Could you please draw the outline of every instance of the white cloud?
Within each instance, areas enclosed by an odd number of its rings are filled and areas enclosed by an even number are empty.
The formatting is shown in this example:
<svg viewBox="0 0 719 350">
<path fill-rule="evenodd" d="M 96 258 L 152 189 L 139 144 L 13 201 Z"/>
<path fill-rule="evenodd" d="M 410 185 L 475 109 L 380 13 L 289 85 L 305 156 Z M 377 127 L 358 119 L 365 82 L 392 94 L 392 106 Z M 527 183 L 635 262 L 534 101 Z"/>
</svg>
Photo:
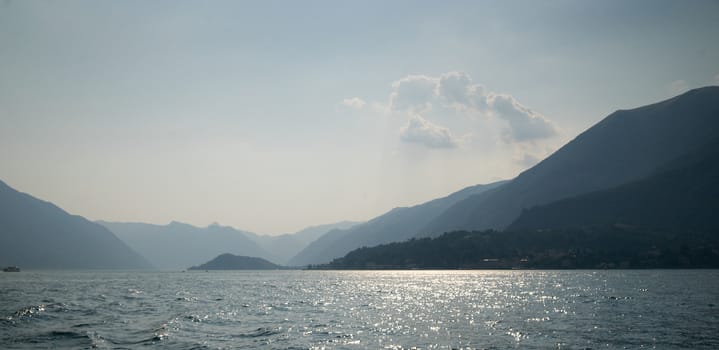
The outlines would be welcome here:
<svg viewBox="0 0 719 350">
<path fill-rule="evenodd" d="M 456 147 L 458 143 L 449 129 L 429 122 L 425 119 L 429 114 L 434 118 L 443 118 L 452 111 L 467 118 L 462 121 L 456 120 L 451 124 L 455 127 L 463 124 L 463 133 L 470 134 L 479 129 L 500 127 L 504 129 L 497 130 L 506 143 L 527 143 L 532 144 L 536 141 L 550 138 L 558 134 L 558 129 L 554 123 L 544 116 L 523 105 L 511 95 L 491 92 L 482 85 L 474 82 L 470 75 L 464 72 L 452 71 L 437 76 L 421 75 L 409 75 L 393 82 L 388 105 L 382 108 L 381 104 L 367 104 L 359 98 L 345 99 L 342 104 L 356 108 L 371 108 L 376 111 L 410 116 L 408 124 L 401 128 L 402 141 L 422 143 L 428 147 Z"/>
<path fill-rule="evenodd" d="M 486 109 L 486 92 L 484 87 L 478 84 L 473 84 L 471 78 L 468 74 L 461 72 L 449 72 L 440 76 L 436 90 L 437 95 L 442 98 L 447 105 L 458 110 L 464 110 L 468 108 L 474 108 L 480 110 Z"/>
<path fill-rule="evenodd" d="M 367 103 L 363 100 L 362 99 L 357 97 L 355 97 L 351 98 L 343 99 L 342 104 L 344 106 L 359 110 L 365 107 Z"/>
<path fill-rule="evenodd" d="M 418 113 L 431 109 L 431 105 L 432 99 L 436 96 L 437 78 L 421 75 L 410 75 L 392 83 L 392 92 L 390 96 L 390 109 L 394 111 L 408 111 L 411 113 Z"/>
<path fill-rule="evenodd" d="M 457 140 L 455 139 L 449 129 L 432 123 L 418 115 L 414 115 L 408 120 L 407 124 L 400 129 L 400 137 L 402 141 L 410 143 L 418 143 L 430 148 L 455 148 L 458 144 Z"/>
<path fill-rule="evenodd" d="M 500 118 L 508 122 L 509 128 L 506 132 L 506 136 L 515 141 L 521 142 L 547 138 L 557 135 L 556 127 L 551 122 L 541 115 L 531 110 L 517 102 L 515 98 L 509 95 L 499 94 L 492 94 L 487 98 L 488 104 L 493 112 Z"/>
<path fill-rule="evenodd" d="M 713 84 L 718 85 L 719 85 L 719 74 L 718 74 L 714 76 L 714 79 Z"/>
</svg>

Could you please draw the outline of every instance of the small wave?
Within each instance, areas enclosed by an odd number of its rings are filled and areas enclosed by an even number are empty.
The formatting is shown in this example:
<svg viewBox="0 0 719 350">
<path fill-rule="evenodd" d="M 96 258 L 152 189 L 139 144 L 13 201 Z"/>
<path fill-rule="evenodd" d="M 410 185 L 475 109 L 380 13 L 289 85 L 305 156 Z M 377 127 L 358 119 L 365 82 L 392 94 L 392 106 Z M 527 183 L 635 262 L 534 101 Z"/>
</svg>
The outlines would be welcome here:
<svg viewBox="0 0 719 350">
<path fill-rule="evenodd" d="M 127 291 L 128 294 L 124 295 L 123 298 L 127 300 L 136 299 L 141 298 L 144 292 L 144 291 L 138 289 L 132 288 L 128 288 Z"/>
<path fill-rule="evenodd" d="M 173 322 L 172 320 L 165 323 L 163 323 L 156 327 L 137 330 L 123 334 L 119 334 L 111 338 L 109 337 L 105 340 L 115 345 L 127 346 L 130 345 L 153 345 L 167 340 L 170 336 L 171 328 L 167 325 Z M 121 339 L 117 338 L 121 337 Z"/>
<path fill-rule="evenodd" d="M 201 322 L 206 321 L 210 318 L 209 317 L 208 315 L 201 316 L 197 315 L 188 315 L 184 318 L 193 322 Z"/>
<path fill-rule="evenodd" d="M 82 324 L 77 324 L 72 326 L 72 328 L 83 328 L 92 326 L 91 324 L 87 323 L 80 323 Z"/>
<path fill-rule="evenodd" d="M 237 337 L 245 338 L 249 338 L 266 337 L 283 333 L 282 327 L 273 328 L 261 327 L 251 332 L 238 334 Z"/>
<path fill-rule="evenodd" d="M 82 339 L 90 339 L 90 338 L 87 334 L 83 332 L 63 331 L 52 331 L 48 334 L 53 337 L 58 338 Z"/>
<path fill-rule="evenodd" d="M 63 330 L 54 330 L 44 333 L 42 333 L 29 336 L 23 339 L 17 339 L 18 343 L 33 344 L 45 344 L 50 345 L 54 348 L 93 348 L 97 347 L 97 344 L 93 338 L 85 332 L 78 332 Z"/>
<path fill-rule="evenodd" d="M 14 319 L 31 318 L 36 316 L 44 312 L 48 309 L 57 308 L 58 306 L 62 307 L 62 304 L 57 303 L 53 304 L 47 304 L 49 305 L 44 304 L 34 305 L 21 308 L 17 310 L 10 315 L 4 318 L 9 321 Z"/>
<path fill-rule="evenodd" d="M 112 343 L 116 345 L 150 345 L 155 344 L 162 341 L 169 336 L 165 333 L 158 333 L 150 337 L 135 341 L 126 341 L 107 339 Z"/>
</svg>

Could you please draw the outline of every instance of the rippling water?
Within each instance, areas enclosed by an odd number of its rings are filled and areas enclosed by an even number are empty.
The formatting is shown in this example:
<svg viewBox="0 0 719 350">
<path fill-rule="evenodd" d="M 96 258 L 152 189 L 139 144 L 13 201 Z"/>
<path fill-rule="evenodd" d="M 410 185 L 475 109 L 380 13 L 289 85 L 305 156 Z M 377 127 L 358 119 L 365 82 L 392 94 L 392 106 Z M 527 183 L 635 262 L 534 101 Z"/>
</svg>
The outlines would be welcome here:
<svg viewBox="0 0 719 350">
<path fill-rule="evenodd" d="M 671 271 L 645 271 L 357 271 L 181 272 L 39 272 L 3 273 L 0 279 L 0 348 L 133 348 L 156 347 L 176 349 L 231 348 L 294 349 L 404 349 L 414 347 L 424 349 L 505 349 L 666 348 L 719 349 L 719 270 Z"/>
</svg>

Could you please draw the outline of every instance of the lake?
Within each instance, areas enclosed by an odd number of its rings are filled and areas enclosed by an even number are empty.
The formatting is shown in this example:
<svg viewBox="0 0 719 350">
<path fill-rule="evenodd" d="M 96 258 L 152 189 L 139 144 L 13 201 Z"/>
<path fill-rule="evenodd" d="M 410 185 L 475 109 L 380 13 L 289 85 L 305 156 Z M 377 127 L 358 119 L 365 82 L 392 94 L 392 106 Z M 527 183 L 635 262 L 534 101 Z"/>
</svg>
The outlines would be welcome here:
<svg viewBox="0 0 719 350">
<path fill-rule="evenodd" d="M 0 349 L 76 348 L 261 349 L 551 349 L 629 349 L 648 348 L 671 349 L 719 349 L 719 271 L 715 270 L 499 271 L 265 271 L 185 272 L 31 271 L 0 274 Z"/>
</svg>

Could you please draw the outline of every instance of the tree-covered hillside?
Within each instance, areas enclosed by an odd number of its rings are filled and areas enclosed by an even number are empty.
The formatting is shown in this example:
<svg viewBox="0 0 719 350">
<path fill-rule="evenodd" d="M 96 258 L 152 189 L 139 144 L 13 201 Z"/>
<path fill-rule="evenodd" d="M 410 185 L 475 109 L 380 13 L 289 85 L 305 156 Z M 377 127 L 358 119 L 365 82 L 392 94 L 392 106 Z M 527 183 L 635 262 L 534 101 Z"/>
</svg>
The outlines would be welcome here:
<svg viewBox="0 0 719 350">
<path fill-rule="evenodd" d="M 312 266 L 310 268 L 344 269 L 419 268 L 425 269 L 438 268 L 442 269 L 471 268 L 703 268 L 719 268 L 719 240 L 716 235 L 706 233 L 684 234 L 672 232 L 646 231 L 640 228 L 615 226 L 602 228 L 512 232 L 486 231 L 459 231 L 448 233 L 436 238 L 413 239 L 405 242 L 387 244 L 369 248 L 360 248 L 328 264 Z"/>
</svg>

